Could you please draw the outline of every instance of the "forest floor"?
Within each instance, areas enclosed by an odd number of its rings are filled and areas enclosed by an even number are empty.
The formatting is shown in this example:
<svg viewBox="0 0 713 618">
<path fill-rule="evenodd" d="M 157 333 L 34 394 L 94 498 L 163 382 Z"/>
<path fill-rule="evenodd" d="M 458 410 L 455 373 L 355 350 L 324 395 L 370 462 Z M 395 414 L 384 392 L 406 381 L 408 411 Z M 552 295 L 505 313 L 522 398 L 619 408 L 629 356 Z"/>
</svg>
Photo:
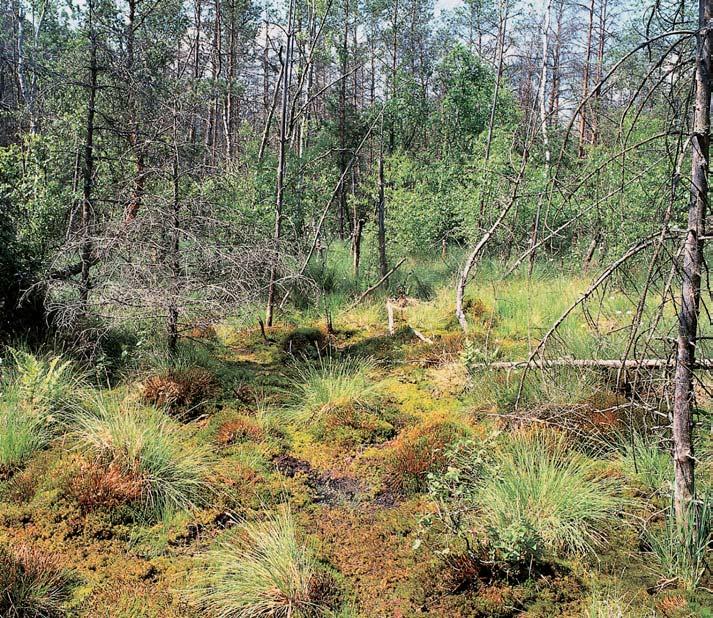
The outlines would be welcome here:
<svg viewBox="0 0 713 618">
<path fill-rule="evenodd" d="M 437 508 L 428 491 L 428 473 L 442 472 L 442 453 L 453 436 L 467 435 L 478 443 L 493 434 L 517 431 L 525 424 L 567 417 L 570 431 L 599 441 L 626 425 L 619 411 L 626 399 L 610 374 L 595 370 L 561 370 L 555 379 L 526 389 L 524 412 L 512 412 L 519 376 L 506 372 L 468 372 L 468 360 L 523 359 L 537 339 L 532 335 L 582 289 L 582 281 L 564 279 L 546 284 L 526 302 L 514 283 L 510 289 L 483 288 L 473 293 L 467 306 L 473 330 L 466 341 L 452 316 L 450 290 L 437 291 L 428 301 L 416 301 L 398 317 L 395 335 L 388 335 L 384 303 L 377 299 L 336 314 L 331 334 L 321 317 L 268 328 L 268 342 L 258 328 L 229 323 L 196 328 L 183 343 L 185 357 L 178 369 L 150 368 L 127 375 L 100 396 L 133 405 L 155 405 L 180 419 L 185 439 L 213 452 L 212 481 L 217 490 L 209 505 L 144 522 L 109 500 L 102 504 L 100 485 L 93 486 L 70 435 L 61 436 L 0 484 L 0 543 L 27 547 L 54 556 L 77 576 L 67 615 L 97 618 L 162 618 L 204 616 L 184 593 L 201 569 L 204 554 L 227 529 L 282 504 L 289 504 L 300 534 L 335 581 L 342 608 L 334 615 L 371 617 L 442 616 L 712 616 L 713 596 L 703 589 L 693 592 L 661 581 L 642 542 L 641 523 L 661 520 L 666 500 L 653 497 L 642 480 L 627 469 L 614 446 L 592 455 L 606 475 L 619 482 L 631 505 L 602 536 L 595 552 L 557 558 L 527 578 L 509 579 L 469 572 L 440 550 L 440 534 L 426 524 Z M 303 367 L 323 364 L 330 358 L 366 359 L 367 377 L 362 405 L 337 401 L 322 423 L 292 423 L 295 397 L 305 379 Z M 613 331 L 628 310 L 624 295 L 611 294 L 597 324 Z M 592 327 L 583 317 L 569 327 L 573 336 Z M 182 401 L 165 395 L 180 388 L 197 389 Z M 592 354 L 580 338 L 567 349 Z M 431 341 L 420 340 L 413 328 Z"/>
</svg>

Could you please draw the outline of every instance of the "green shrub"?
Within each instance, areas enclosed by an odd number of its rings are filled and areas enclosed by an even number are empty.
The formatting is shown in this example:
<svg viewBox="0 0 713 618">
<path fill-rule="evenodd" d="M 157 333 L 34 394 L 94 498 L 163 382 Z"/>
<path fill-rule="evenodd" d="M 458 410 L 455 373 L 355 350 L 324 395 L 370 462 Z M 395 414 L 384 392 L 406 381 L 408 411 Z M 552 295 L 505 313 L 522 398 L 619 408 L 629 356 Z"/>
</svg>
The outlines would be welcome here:
<svg viewBox="0 0 713 618">
<path fill-rule="evenodd" d="M 13 550 L 0 548 L 0 615 L 4 618 L 59 618 L 66 615 L 64 604 L 69 598 L 72 579 L 68 571 L 60 567 L 54 559 L 30 548 L 22 547 Z"/>
<path fill-rule="evenodd" d="M 374 367 L 373 360 L 354 357 L 344 359 L 329 357 L 314 364 L 297 365 L 295 377 L 290 384 L 289 390 L 295 401 L 288 409 L 289 417 L 296 422 L 304 424 L 321 421 L 334 410 L 341 408 L 364 406 L 374 402 L 377 397 L 376 385 L 369 375 Z"/>
<path fill-rule="evenodd" d="M 210 494 L 209 476 L 211 459 L 208 451 L 182 439 L 180 425 L 162 413 L 152 408 L 124 407 L 119 403 L 99 401 L 96 409 L 77 414 L 75 435 L 79 448 L 84 455 L 104 467 L 111 467 L 128 475 L 142 478 L 143 489 L 140 501 L 147 515 L 159 518 L 176 510 L 191 509 L 205 503 Z"/>
<path fill-rule="evenodd" d="M 298 539 L 294 522 L 289 510 L 285 509 L 261 522 L 247 523 L 228 532 L 207 555 L 207 567 L 193 594 L 196 601 L 213 615 L 234 618 L 255 618 L 259 617 L 294 618 L 319 615 L 327 608 L 327 597 L 335 596 L 325 594 L 315 559 Z"/>
<path fill-rule="evenodd" d="M 698 586 L 705 572 L 709 569 L 710 547 L 713 542 L 713 497 L 705 496 L 700 503 L 690 507 L 687 514 L 687 519 L 682 525 L 677 522 L 672 508 L 666 515 L 664 527 L 658 531 L 646 530 L 643 535 L 651 548 L 656 572 L 666 582 L 678 582 L 688 590 L 693 590 Z"/>
<path fill-rule="evenodd" d="M 73 391 L 77 386 L 77 380 L 72 374 L 71 363 L 58 356 L 45 359 L 28 352 L 8 347 L 13 362 L 13 366 L 5 385 L 13 391 L 16 402 L 38 414 L 47 415 L 58 413 L 70 397 Z"/>
</svg>

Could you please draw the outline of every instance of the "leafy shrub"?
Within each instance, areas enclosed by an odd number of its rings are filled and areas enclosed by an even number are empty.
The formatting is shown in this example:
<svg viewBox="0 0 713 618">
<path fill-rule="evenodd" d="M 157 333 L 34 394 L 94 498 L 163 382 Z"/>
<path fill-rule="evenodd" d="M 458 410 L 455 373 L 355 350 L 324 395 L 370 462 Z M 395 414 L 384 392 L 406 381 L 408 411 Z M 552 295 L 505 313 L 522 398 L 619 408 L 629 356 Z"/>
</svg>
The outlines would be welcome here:
<svg viewBox="0 0 713 618">
<path fill-rule="evenodd" d="M 212 373 L 205 369 L 196 367 L 185 369 L 172 369 L 160 374 L 148 377 L 141 385 L 141 392 L 143 400 L 147 403 L 165 409 L 172 414 L 184 418 L 189 418 L 196 415 L 202 408 L 205 401 L 215 396 L 218 391 L 218 385 Z"/>
<path fill-rule="evenodd" d="M 692 590 L 697 587 L 709 566 L 707 561 L 709 557 L 710 547 L 713 542 L 713 498 L 705 495 L 700 504 L 694 504 L 688 509 L 686 521 L 680 524 L 676 521 L 675 514 L 672 508 L 666 515 L 664 526 L 660 531 L 646 530 L 644 534 L 652 553 L 656 572 L 666 582 L 678 582 L 688 590 Z"/>
<path fill-rule="evenodd" d="M 228 532 L 209 553 L 207 567 L 194 595 L 199 604 L 215 615 L 239 618 L 273 617 L 278 618 L 317 616 L 334 600 L 333 585 L 325 580 L 311 554 L 298 539 L 294 522 L 289 510 L 285 509 L 261 522 L 245 524 Z"/>
<path fill-rule="evenodd" d="M 364 406 L 374 402 L 377 397 L 376 387 L 369 375 L 374 367 L 373 360 L 354 357 L 343 359 L 329 357 L 321 360 L 316 364 L 307 364 L 303 366 L 296 366 L 296 375 L 289 387 L 289 391 L 293 396 L 295 402 L 288 410 L 291 419 L 303 424 L 322 421 L 333 411 L 339 408 L 344 408 Z"/>
<path fill-rule="evenodd" d="M 69 599 L 72 580 L 68 571 L 60 567 L 56 560 L 28 547 L 19 547 L 14 549 L 0 548 L 0 615 L 4 618 L 58 618 L 66 615 L 64 604 Z"/>
<path fill-rule="evenodd" d="M 204 503 L 208 497 L 210 487 L 207 481 L 210 469 L 210 457 L 208 451 L 181 439 L 181 427 L 164 414 L 152 409 L 133 407 L 125 408 L 115 402 L 100 402 L 97 411 L 78 414 L 75 435 L 80 451 L 99 468 L 115 470 L 122 478 L 142 479 L 141 504 L 148 514 L 158 516 L 176 510 L 190 509 Z"/>
<path fill-rule="evenodd" d="M 450 419 L 437 419 L 432 421 L 404 430 L 394 442 L 394 445 L 385 463 L 385 485 L 388 490 L 399 495 L 406 495 L 422 491 L 427 487 L 428 475 L 445 472 L 448 462 L 447 448 L 453 443 L 466 437 L 468 433 L 467 427 Z"/>
</svg>

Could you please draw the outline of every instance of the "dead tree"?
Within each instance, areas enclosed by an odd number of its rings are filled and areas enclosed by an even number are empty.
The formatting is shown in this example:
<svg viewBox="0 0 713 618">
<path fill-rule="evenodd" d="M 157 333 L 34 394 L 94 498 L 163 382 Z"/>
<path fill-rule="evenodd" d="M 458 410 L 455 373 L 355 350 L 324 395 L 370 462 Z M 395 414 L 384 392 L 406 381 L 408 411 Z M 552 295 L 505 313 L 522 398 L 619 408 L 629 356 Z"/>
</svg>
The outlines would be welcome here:
<svg viewBox="0 0 713 618">
<path fill-rule="evenodd" d="M 713 32 L 710 28 L 713 17 L 713 0 L 699 0 L 699 17 L 697 39 L 695 82 L 695 107 L 691 145 L 692 156 L 691 191 L 688 214 L 688 226 L 683 254 L 681 301 L 678 318 L 677 361 L 674 382 L 673 435 L 673 451 L 675 478 L 674 501 L 676 516 L 681 525 L 685 520 L 689 504 L 695 495 L 693 442 L 692 438 L 694 401 L 693 370 L 696 360 L 696 345 L 700 307 L 700 292 L 708 192 L 708 178 L 710 134 L 711 74 L 713 59 Z"/>
</svg>

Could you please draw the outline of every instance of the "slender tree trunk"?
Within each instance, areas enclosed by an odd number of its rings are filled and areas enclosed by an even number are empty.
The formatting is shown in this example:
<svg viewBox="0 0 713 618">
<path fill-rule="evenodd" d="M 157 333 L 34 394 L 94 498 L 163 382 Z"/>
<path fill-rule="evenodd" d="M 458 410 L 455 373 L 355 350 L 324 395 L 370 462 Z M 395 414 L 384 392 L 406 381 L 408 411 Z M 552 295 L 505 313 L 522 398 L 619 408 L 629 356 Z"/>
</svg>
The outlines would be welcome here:
<svg viewBox="0 0 713 618">
<path fill-rule="evenodd" d="M 597 145 L 600 137 L 599 120 L 601 109 L 601 89 L 600 84 L 603 74 L 604 55 L 606 42 L 607 0 L 601 0 L 600 9 L 599 20 L 596 69 L 594 77 L 595 87 L 593 95 L 593 103 L 591 117 L 592 144 Z"/>
<path fill-rule="evenodd" d="M 595 0 L 591 0 L 588 9 L 588 26 L 583 69 L 582 88 L 582 100 L 586 100 L 589 93 L 590 69 L 591 58 Z M 585 157 L 585 148 L 587 133 L 587 110 L 588 106 L 585 102 L 580 110 L 579 125 L 579 158 Z"/>
<path fill-rule="evenodd" d="M 485 159 L 486 163 L 489 161 L 494 126 L 498 100 L 504 67 L 504 55 L 505 39 L 509 8 L 508 0 L 504 0 L 500 6 L 497 43 L 497 65 L 495 86 L 490 110 L 486 143 Z M 483 213 L 481 208 L 481 219 Z"/>
<path fill-rule="evenodd" d="M 553 56 L 552 73 L 548 115 L 550 120 L 550 125 L 556 127 L 559 121 L 559 115 L 561 80 L 560 66 L 561 62 L 562 34 L 562 25 L 564 10 L 564 1 L 559 1 L 557 7 L 557 13 L 555 37 L 553 52 Z"/>
<path fill-rule="evenodd" d="M 344 173 L 347 163 L 346 140 L 346 95 L 348 58 L 349 26 L 349 1 L 345 0 L 344 5 L 344 21 L 342 43 L 340 54 L 340 69 L 342 78 L 340 81 L 339 100 L 338 121 L 339 143 L 338 164 L 340 176 Z M 347 214 L 347 192 L 346 183 L 341 183 L 338 198 L 338 223 L 340 240 L 344 240 L 346 236 L 345 225 Z"/>
<path fill-rule="evenodd" d="M 688 227 L 683 254 L 681 298 L 678 319 L 677 361 L 674 382 L 673 435 L 673 455 L 675 476 L 674 495 L 675 512 L 680 525 L 686 521 L 689 504 L 695 495 L 693 439 L 693 417 L 694 401 L 693 372 L 700 306 L 701 275 L 703 264 L 704 226 L 707 209 L 710 132 L 711 72 L 713 61 L 713 32 L 710 28 L 713 17 L 713 0 L 699 0 L 699 31 L 697 38 L 695 110 L 691 147 L 692 151 L 691 192 L 688 215 Z"/>
<path fill-rule="evenodd" d="M 542 62 L 538 95 L 540 111 L 540 120 L 543 143 L 545 151 L 545 163 L 543 173 L 546 182 L 549 182 L 551 157 L 548 132 L 548 120 L 546 104 L 547 69 L 548 59 L 549 30 L 550 26 L 552 0 L 548 0 L 546 7 L 542 35 Z M 531 275 L 533 270 L 536 256 L 536 248 L 539 232 L 540 222 L 542 214 L 542 196 L 538 197 L 535 219 L 533 223 L 530 244 L 531 250 L 529 261 L 529 274 Z"/>
<path fill-rule="evenodd" d="M 378 170 L 378 190 L 377 213 L 377 230 L 378 242 L 379 270 L 381 277 L 385 276 L 388 270 L 386 250 L 385 210 L 385 191 L 384 168 L 383 143 L 383 131 L 382 129 L 381 141 L 381 145 L 379 153 Z"/>
<path fill-rule="evenodd" d="M 269 275 L 268 294 L 265 323 L 269 327 L 273 325 L 273 320 L 277 267 L 284 203 L 284 179 L 286 163 L 287 129 L 289 98 L 291 51 L 293 43 L 293 26 L 294 0 L 291 0 L 289 7 L 287 38 L 282 71 L 283 75 L 280 128 L 276 185 L 275 219 L 274 223 L 273 244 L 274 255 L 272 257 Z"/>
<path fill-rule="evenodd" d="M 178 351 L 179 325 L 180 270 L 180 212 L 181 208 L 180 193 L 179 158 L 177 140 L 177 132 L 174 130 L 174 153 L 172 165 L 172 177 L 173 189 L 171 219 L 171 228 L 169 252 L 170 256 L 170 270 L 172 291 L 167 314 L 168 349 L 171 356 L 175 357 Z"/>
<path fill-rule="evenodd" d="M 91 224 L 93 217 L 92 197 L 94 168 L 94 139 L 95 111 L 98 69 L 97 58 L 97 43 L 93 20 L 93 2 L 90 0 L 88 8 L 89 18 L 90 53 L 89 80 L 89 87 L 86 122 L 86 134 L 84 150 L 83 183 L 81 218 L 82 238 L 80 252 L 81 267 L 80 280 L 80 297 L 81 313 L 86 314 L 90 287 L 90 269 L 92 262 Z"/>
<path fill-rule="evenodd" d="M 129 9 L 127 29 L 127 50 L 126 73 L 128 90 L 129 123 L 130 127 L 128 138 L 130 148 L 134 158 L 134 176 L 132 180 L 132 187 L 125 219 L 128 224 L 135 219 L 141 207 L 143 200 L 145 181 L 145 156 L 139 121 L 139 105 L 137 99 L 138 95 L 136 90 L 137 86 L 133 81 L 134 67 L 136 16 L 137 0 L 129 0 Z"/>
</svg>

